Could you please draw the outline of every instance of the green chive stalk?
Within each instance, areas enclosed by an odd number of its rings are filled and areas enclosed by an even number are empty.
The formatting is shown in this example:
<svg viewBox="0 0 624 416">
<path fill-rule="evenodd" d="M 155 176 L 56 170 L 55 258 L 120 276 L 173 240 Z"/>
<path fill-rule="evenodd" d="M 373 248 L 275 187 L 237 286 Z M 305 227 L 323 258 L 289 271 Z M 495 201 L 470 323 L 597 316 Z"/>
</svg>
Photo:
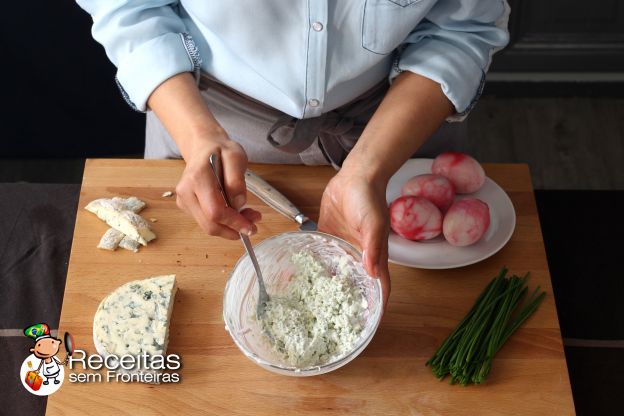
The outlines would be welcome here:
<svg viewBox="0 0 624 416">
<path fill-rule="evenodd" d="M 481 293 L 470 310 L 445 340 L 432 357 L 426 362 L 426 366 L 431 366 L 433 374 L 440 379 L 450 376 L 450 384 L 482 384 L 490 372 L 495 355 L 512 335 L 537 309 L 545 296 L 545 292 L 540 292 L 539 285 L 523 304 L 522 301 L 528 293 L 527 283 L 529 272 L 521 277 L 514 275 L 507 277 L 507 270 L 504 266 L 501 271 L 486 287 Z"/>
</svg>

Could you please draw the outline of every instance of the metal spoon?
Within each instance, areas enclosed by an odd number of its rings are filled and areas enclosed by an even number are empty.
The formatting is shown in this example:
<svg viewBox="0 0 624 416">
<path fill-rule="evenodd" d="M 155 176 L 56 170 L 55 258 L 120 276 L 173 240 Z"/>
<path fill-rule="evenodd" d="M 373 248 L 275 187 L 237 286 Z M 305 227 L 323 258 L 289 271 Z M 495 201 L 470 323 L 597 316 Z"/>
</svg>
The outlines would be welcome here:
<svg viewBox="0 0 624 416">
<path fill-rule="evenodd" d="M 259 293 L 258 302 L 256 310 L 256 316 L 259 322 L 260 321 L 265 312 L 267 304 L 270 298 L 266 290 L 264 282 L 256 256 L 248 236 L 242 233 L 239 233 L 241 239 L 246 251 L 252 262 L 257 278 L 259 289 Z M 227 207 L 232 207 L 223 185 L 223 174 L 219 155 L 215 154 L 211 154 L 209 158 L 213 174 L 215 175 L 220 192 L 223 197 Z"/>
</svg>

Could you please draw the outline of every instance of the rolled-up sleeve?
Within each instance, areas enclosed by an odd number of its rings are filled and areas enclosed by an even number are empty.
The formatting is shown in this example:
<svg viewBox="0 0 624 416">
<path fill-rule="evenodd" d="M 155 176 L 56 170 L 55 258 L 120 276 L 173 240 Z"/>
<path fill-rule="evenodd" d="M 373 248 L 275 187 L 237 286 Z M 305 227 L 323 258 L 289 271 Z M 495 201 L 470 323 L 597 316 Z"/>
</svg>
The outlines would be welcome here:
<svg viewBox="0 0 624 416">
<path fill-rule="evenodd" d="M 198 77 L 201 63 L 197 49 L 183 22 L 174 9 L 177 1 L 115 0 L 77 0 L 78 4 L 93 17 L 92 34 L 95 40 L 103 45 L 109 58 L 117 68 L 116 80 L 123 96 L 130 106 L 139 111 L 146 111 L 147 101 L 152 92 L 163 82 L 174 75 L 185 72 L 192 72 Z"/>
<path fill-rule="evenodd" d="M 440 84 L 443 92 L 455 107 L 456 113 L 446 120 L 450 121 L 462 121 L 478 99 L 483 88 L 486 73 L 494 53 L 507 45 L 509 38 L 507 27 L 510 8 L 505 0 L 440 0 L 431 9 L 424 20 L 410 33 L 400 50 L 390 75 L 390 81 L 401 72 L 408 71 L 424 76 Z"/>
</svg>

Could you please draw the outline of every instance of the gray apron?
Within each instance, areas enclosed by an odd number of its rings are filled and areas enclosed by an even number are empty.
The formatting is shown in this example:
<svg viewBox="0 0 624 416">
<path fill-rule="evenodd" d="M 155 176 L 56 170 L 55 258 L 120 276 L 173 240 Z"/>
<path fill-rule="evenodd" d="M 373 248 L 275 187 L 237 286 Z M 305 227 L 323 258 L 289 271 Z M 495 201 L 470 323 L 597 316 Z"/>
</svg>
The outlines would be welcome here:
<svg viewBox="0 0 624 416">
<path fill-rule="evenodd" d="M 251 163 L 331 165 L 338 169 L 354 145 L 383 98 L 389 85 L 384 81 L 346 105 L 317 117 L 306 119 L 297 119 L 242 94 L 203 73 L 200 82 L 200 93 L 214 116 L 230 137 L 244 148 Z M 146 136 L 145 159 L 169 159 L 182 158 L 179 149 L 155 114 L 149 110 L 146 119 Z M 440 152 L 450 150 L 463 151 L 466 133 L 466 122 L 461 123 L 444 123 L 438 131 L 423 145 L 413 157 L 434 157 Z"/>
</svg>

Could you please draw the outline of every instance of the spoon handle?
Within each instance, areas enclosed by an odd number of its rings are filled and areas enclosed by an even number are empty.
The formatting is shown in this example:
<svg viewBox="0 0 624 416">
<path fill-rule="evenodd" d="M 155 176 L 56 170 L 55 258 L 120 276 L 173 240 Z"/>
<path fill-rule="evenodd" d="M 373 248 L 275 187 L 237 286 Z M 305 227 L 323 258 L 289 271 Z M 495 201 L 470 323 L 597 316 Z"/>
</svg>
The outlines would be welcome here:
<svg viewBox="0 0 624 416">
<path fill-rule="evenodd" d="M 250 258 L 258 278 L 258 282 L 260 289 L 259 305 L 262 305 L 267 302 L 269 298 L 265 287 L 264 282 L 256 256 L 248 236 L 239 232 L 239 234 L 246 251 Z M 214 153 L 210 155 L 209 160 L 213 174 L 215 175 L 220 192 L 223 197 L 227 207 L 231 207 L 228 196 L 223 186 L 223 173 L 219 155 Z"/>
<path fill-rule="evenodd" d="M 218 187 L 227 207 L 231 207 L 229 199 L 223 185 L 224 181 L 223 172 L 219 155 L 214 153 L 209 156 L 209 160 L 211 167 L 213 173 L 217 181 Z"/>
</svg>

